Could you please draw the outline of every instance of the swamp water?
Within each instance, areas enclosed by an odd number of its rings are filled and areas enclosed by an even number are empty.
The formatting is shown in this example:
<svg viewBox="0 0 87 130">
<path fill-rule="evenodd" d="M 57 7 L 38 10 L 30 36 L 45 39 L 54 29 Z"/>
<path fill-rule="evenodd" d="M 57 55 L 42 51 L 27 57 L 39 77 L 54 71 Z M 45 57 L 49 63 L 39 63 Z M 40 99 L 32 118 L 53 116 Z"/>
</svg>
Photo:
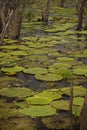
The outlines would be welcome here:
<svg viewBox="0 0 87 130">
<path fill-rule="evenodd" d="M 79 130 L 79 117 L 83 106 L 84 98 L 86 94 L 87 82 L 87 44 L 86 37 L 87 33 L 86 31 L 78 32 L 74 31 L 73 27 L 74 28 L 76 24 L 76 17 L 72 18 L 66 17 L 62 17 L 60 21 L 54 21 L 48 26 L 43 25 L 41 22 L 34 22 L 30 23 L 24 22 L 23 27 L 26 30 L 22 29 L 21 41 L 11 40 L 10 41 L 7 37 L 4 41 L 3 45 L 0 46 L 0 130 L 70 130 L 72 124 L 74 130 Z M 70 90 L 71 87 L 73 87 L 73 99 L 72 110 L 72 114 L 70 117 L 70 101 L 71 97 Z M 73 118 L 71 122 L 71 120 L 73 114 Z M 64 22 L 67 20 L 67 23 Z"/>
</svg>

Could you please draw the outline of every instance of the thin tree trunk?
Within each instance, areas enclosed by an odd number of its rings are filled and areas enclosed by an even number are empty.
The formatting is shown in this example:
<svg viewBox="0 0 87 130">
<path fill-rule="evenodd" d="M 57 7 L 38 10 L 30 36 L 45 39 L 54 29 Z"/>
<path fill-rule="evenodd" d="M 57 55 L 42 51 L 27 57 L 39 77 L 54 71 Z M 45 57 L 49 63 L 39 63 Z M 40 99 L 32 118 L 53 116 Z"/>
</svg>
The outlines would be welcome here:
<svg viewBox="0 0 87 130">
<path fill-rule="evenodd" d="M 61 0 L 60 3 L 60 7 L 64 7 L 65 1 L 66 0 Z"/>
<path fill-rule="evenodd" d="M 84 8 L 86 0 L 78 0 L 77 12 L 78 14 L 78 24 L 76 30 L 81 30 L 82 28 L 83 16 L 84 12 Z"/>
<path fill-rule="evenodd" d="M 47 22 L 49 17 L 50 9 L 50 0 L 47 0 L 46 4 L 46 8 L 44 12 L 42 12 L 42 20 L 43 22 Z"/>
<path fill-rule="evenodd" d="M 70 92 L 70 103 L 69 107 L 70 113 L 70 130 L 73 130 L 73 116 L 72 112 L 73 100 L 73 82 L 71 78 Z"/>
<path fill-rule="evenodd" d="M 2 43 L 4 38 L 9 25 L 12 19 L 14 12 L 14 10 L 12 10 L 9 16 L 8 22 L 6 24 L 1 33 L 0 38 L 0 43 Z"/>
<path fill-rule="evenodd" d="M 81 113 L 80 118 L 80 130 L 87 130 L 87 95 L 86 93 L 85 99 Z"/>
<path fill-rule="evenodd" d="M 13 0 L 11 4 L 12 4 L 11 7 L 11 9 L 9 8 L 11 10 L 9 14 L 7 22 L 3 28 L 1 33 L 0 36 L 0 44 L 3 42 L 5 35 L 11 22 L 15 11 L 18 5 L 19 1 L 20 0 Z"/>
</svg>

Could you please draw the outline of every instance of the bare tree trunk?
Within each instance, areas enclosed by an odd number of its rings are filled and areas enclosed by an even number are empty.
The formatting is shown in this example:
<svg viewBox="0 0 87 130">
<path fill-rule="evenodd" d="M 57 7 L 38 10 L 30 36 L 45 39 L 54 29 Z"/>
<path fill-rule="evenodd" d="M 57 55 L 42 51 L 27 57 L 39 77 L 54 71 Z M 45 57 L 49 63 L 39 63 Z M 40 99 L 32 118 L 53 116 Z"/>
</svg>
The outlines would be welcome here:
<svg viewBox="0 0 87 130">
<path fill-rule="evenodd" d="M 84 21 L 84 30 L 87 30 L 87 13 L 86 13 Z"/>
<path fill-rule="evenodd" d="M 70 116 L 70 130 L 73 130 L 73 116 L 72 112 L 73 100 L 73 79 L 71 79 L 70 92 L 70 103 L 69 107 L 70 113 L 69 112 Z"/>
<path fill-rule="evenodd" d="M 86 0 L 80 0 L 76 1 L 78 2 L 77 8 L 78 18 L 78 24 L 76 30 L 81 30 L 82 28 L 83 16 L 84 12 L 84 8 Z"/>
<path fill-rule="evenodd" d="M 86 93 L 85 99 L 81 113 L 80 118 L 80 130 L 87 130 L 87 95 Z"/>
<path fill-rule="evenodd" d="M 50 0 L 47 0 L 46 4 L 46 8 L 44 12 L 42 12 L 42 20 L 43 22 L 47 22 L 49 17 L 50 9 Z"/>
<path fill-rule="evenodd" d="M 4 38 L 9 25 L 12 19 L 14 12 L 14 10 L 12 10 L 9 16 L 8 22 L 6 24 L 1 33 L 0 38 L 0 43 L 2 43 Z"/>
<path fill-rule="evenodd" d="M 19 1 L 20 0 L 13 0 L 12 3 L 10 10 L 10 11 L 7 22 L 6 23 L 2 30 L 2 31 L 0 35 L 0 43 L 2 43 L 6 33 L 11 22 L 15 11 L 18 5 Z"/>
<path fill-rule="evenodd" d="M 60 3 L 60 7 L 64 7 L 65 1 L 66 0 L 61 0 Z"/>
<path fill-rule="evenodd" d="M 13 39 L 19 39 L 20 35 L 21 27 L 24 15 L 26 3 L 26 0 L 23 0 L 23 4 L 22 2 L 21 7 L 16 9 L 14 15 L 14 17 L 12 21 L 12 26 L 10 30 L 11 34 L 10 32 L 10 37 Z"/>
</svg>

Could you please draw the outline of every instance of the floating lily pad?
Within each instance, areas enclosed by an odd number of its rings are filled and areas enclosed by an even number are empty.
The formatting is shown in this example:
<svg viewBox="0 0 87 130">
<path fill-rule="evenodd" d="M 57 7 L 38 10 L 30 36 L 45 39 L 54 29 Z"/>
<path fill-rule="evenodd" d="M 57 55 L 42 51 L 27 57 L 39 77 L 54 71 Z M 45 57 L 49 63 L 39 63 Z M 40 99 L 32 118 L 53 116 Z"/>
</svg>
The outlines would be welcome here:
<svg viewBox="0 0 87 130">
<path fill-rule="evenodd" d="M 31 90 L 27 88 L 13 87 L 15 88 L 3 88 L 0 90 L 0 94 L 1 96 L 12 97 L 25 97 L 29 96 L 34 95 L 34 92 Z"/>
<path fill-rule="evenodd" d="M 62 96 L 62 94 L 60 90 L 56 89 L 49 89 L 51 90 L 46 90 L 42 92 L 37 94 L 36 96 L 40 97 L 44 97 L 49 98 L 53 100 L 60 99 Z"/>
<path fill-rule="evenodd" d="M 49 69 L 54 68 L 58 69 L 56 68 L 63 68 L 61 67 L 66 68 L 70 68 L 72 66 L 67 63 L 63 63 L 59 62 L 58 63 L 54 63 L 48 67 L 50 68 Z"/>
<path fill-rule="evenodd" d="M 76 105 L 83 106 L 84 100 L 84 98 L 82 97 L 77 97 L 73 99 L 73 105 Z"/>
<path fill-rule="evenodd" d="M 52 101 L 52 99 L 47 97 L 33 96 L 35 97 L 30 97 L 25 100 L 30 104 L 42 105 L 51 103 Z"/>
<path fill-rule="evenodd" d="M 29 53 L 25 51 L 20 51 L 22 50 L 18 51 L 14 51 L 10 53 L 10 55 L 15 56 L 25 56 L 29 55 Z"/>
<path fill-rule="evenodd" d="M 49 105 L 46 105 L 42 106 L 30 106 L 29 108 L 19 109 L 19 113 L 21 113 L 21 114 L 33 117 L 40 117 L 54 115 L 56 113 L 56 109 L 49 106 Z"/>
<path fill-rule="evenodd" d="M 23 81 L 22 81 L 19 79 L 15 77 L 2 76 L 4 77 L 0 77 L 0 88 L 11 87 L 13 84 L 15 87 L 22 86 L 23 86 Z"/>
<path fill-rule="evenodd" d="M 86 75 L 87 73 L 87 69 L 81 68 L 82 69 L 79 68 L 77 69 L 73 69 L 73 73 L 77 75 Z"/>
<path fill-rule="evenodd" d="M 55 72 L 63 76 L 63 78 L 68 79 L 72 77 L 72 73 L 69 69 L 65 68 L 60 68 Z"/>
<path fill-rule="evenodd" d="M 73 86 L 73 92 L 74 90 L 73 95 L 74 97 L 83 96 L 85 96 L 86 92 L 86 89 L 81 86 Z M 61 91 L 65 94 L 69 96 L 70 96 L 70 87 L 66 88 L 62 88 Z"/>
<path fill-rule="evenodd" d="M 25 68 L 19 66 L 15 66 L 15 67 L 1 68 L 1 71 L 6 72 L 4 73 L 16 74 L 16 73 L 21 71 Z"/>
<path fill-rule="evenodd" d="M 56 74 L 52 74 L 49 73 L 47 74 L 42 75 L 40 74 L 35 75 L 35 77 L 37 80 L 48 81 L 59 81 L 63 79 L 64 78 L 60 75 Z"/>
<path fill-rule="evenodd" d="M 43 124 L 45 124 L 48 129 L 54 129 L 52 130 L 57 129 L 55 130 L 67 129 L 70 125 L 70 118 L 66 116 L 60 115 L 56 115 L 58 116 L 54 116 L 43 118 L 42 119 Z"/>
<path fill-rule="evenodd" d="M 57 100 L 59 101 L 55 101 L 51 103 L 52 104 L 50 105 L 58 110 L 69 110 L 69 101 L 65 100 Z"/>
<path fill-rule="evenodd" d="M 41 68 L 30 68 L 28 69 L 24 69 L 23 71 L 24 73 L 33 74 L 47 74 L 48 73 L 47 69 Z"/>
<path fill-rule="evenodd" d="M 83 106 L 73 106 L 73 111 L 72 112 L 74 116 L 79 117 L 81 113 L 82 107 Z"/>
<path fill-rule="evenodd" d="M 33 54 L 35 55 L 30 55 L 29 60 L 34 61 L 42 62 L 48 60 L 48 57 L 44 55 L 43 56 L 41 55 Z"/>
<path fill-rule="evenodd" d="M 56 58 L 60 61 L 64 61 L 69 62 L 70 61 L 74 61 L 74 59 L 70 57 L 58 57 L 60 58 Z"/>
</svg>

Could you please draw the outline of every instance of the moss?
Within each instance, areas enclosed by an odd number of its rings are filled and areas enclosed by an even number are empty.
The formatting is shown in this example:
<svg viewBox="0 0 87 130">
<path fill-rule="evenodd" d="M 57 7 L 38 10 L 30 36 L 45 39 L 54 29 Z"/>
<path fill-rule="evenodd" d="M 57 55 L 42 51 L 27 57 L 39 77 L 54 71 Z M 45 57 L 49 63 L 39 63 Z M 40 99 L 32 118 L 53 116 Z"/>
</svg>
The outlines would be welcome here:
<svg viewBox="0 0 87 130">
<path fill-rule="evenodd" d="M 42 119 L 43 124 L 45 124 L 48 129 L 58 129 L 56 130 L 64 129 L 68 128 L 70 125 L 70 119 L 71 118 L 60 115 L 56 115 L 58 116 L 55 116 L 43 118 Z"/>
<path fill-rule="evenodd" d="M 1 130 L 28 130 L 26 129 L 33 130 L 37 130 L 39 125 L 39 124 L 36 120 L 28 118 L 29 117 L 17 117 L 15 118 L 10 118 L 6 120 L 0 120 L 0 126 Z M 32 126 L 32 124 L 33 124 L 33 125 Z"/>
</svg>

